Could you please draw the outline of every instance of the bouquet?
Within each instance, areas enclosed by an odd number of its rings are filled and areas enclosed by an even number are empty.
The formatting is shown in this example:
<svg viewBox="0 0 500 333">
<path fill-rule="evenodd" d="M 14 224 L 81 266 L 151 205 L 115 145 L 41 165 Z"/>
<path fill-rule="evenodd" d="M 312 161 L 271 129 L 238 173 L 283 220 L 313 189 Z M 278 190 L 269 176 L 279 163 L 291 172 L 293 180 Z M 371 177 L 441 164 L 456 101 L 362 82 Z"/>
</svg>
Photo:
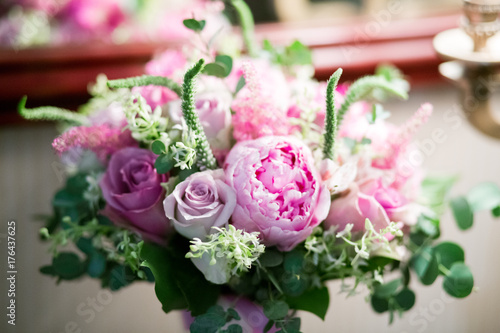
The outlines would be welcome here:
<svg viewBox="0 0 500 333">
<path fill-rule="evenodd" d="M 68 176 L 65 186 L 53 197 L 53 214 L 40 234 L 52 244 L 53 262 L 40 270 L 62 282 L 87 275 L 102 280 L 102 287 L 117 290 L 139 280 L 154 282 L 156 295 L 164 311 L 185 310 L 191 332 L 300 332 L 300 320 L 295 311 L 309 311 L 324 319 L 329 305 L 328 280 L 342 279 L 342 291 L 349 296 L 356 294 L 361 284 L 366 287 L 368 301 L 377 313 L 389 312 L 390 320 L 413 307 L 416 295 L 408 286 L 412 275 L 425 285 L 433 284 L 441 275 L 444 291 L 459 299 L 472 293 L 475 284 L 461 247 L 454 242 L 440 242 L 440 217 L 449 201 L 447 194 L 456 177 L 425 177 L 412 138 L 432 114 L 432 105 L 424 104 L 402 125 L 388 122 L 390 113 L 379 103 L 392 96 L 406 99 L 409 86 L 397 69 L 386 65 L 377 69 L 377 74 L 339 85 L 342 69 L 337 70 L 326 84 L 312 79 L 311 52 L 297 40 L 287 47 L 276 47 L 266 40 L 261 48 L 254 42 L 252 17 L 243 1 L 230 1 L 240 19 L 246 54 L 240 54 L 238 46 L 216 45 L 202 36 L 206 21 L 188 17 L 183 24 L 198 38 L 195 44 L 161 53 L 147 64 L 144 76 L 110 81 L 101 75 L 90 90 L 92 98 L 76 112 L 50 107 L 25 109 L 26 97 L 18 107 L 24 118 L 57 120 L 63 133 L 51 144 L 61 157 L 61 166 Z M 490 209 L 496 217 L 500 215 L 500 188 L 488 182 L 449 202 L 461 229 L 470 228 L 475 210 Z M 76 243 L 77 252 L 60 250 L 67 243 Z"/>
</svg>

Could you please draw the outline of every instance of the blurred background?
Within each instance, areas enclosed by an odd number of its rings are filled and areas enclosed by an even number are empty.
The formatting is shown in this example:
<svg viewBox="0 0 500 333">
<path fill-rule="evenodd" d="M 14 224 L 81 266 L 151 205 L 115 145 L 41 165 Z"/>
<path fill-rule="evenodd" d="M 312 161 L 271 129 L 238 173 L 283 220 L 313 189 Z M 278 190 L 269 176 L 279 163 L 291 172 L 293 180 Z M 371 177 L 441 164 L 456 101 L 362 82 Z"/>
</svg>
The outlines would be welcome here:
<svg viewBox="0 0 500 333">
<path fill-rule="evenodd" d="M 15 327 L 7 325 L 5 316 L 0 322 L 0 332 L 185 332 L 179 313 L 164 314 L 154 294 L 153 284 L 137 283 L 111 295 L 100 290 L 98 282 L 89 279 L 56 285 L 55 280 L 38 273 L 39 267 L 51 261 L 47 246 L 39 240 L 38 230 L 43 225 L 34 218 L 36 214 L 50 214 L 50 200 L 63 181 L 57 158 L 50 145 L 57 132 L 54 124 L 21 121 L 14 110 L 22 95 L 29 95 L 28 106 L 55 105 L 74 109 L 88 99 L 87 86 L 100 73 L 105 73 L 110 79 L 142 74 L 144 65 L 158 50 L 179 47 L 186 39 L 181 19 L 195 15 L 200 8 L 216 10 L 217 2 L 173 0 L 3 0 L 0 4 L 0 203 L 0 271 L 7 272 L 6 239 L 7 221 L 17 222 L 17 247 L 16 262 L 18 269 L 16 292 L 17 318 Z M 435 34 L 459 25 L 462 2 L 457 0 L 356 0 L 350 1 L 322 0 L 248 0 L 258 23 L 257 38 L 284 44 L 298 38 L 312 49 L 317 79 L 326 79 L 337 67 L 343 67 L 346 81 L 372 72 L 378 63 L 390 62 L 399 67 L 409 78 L 412 88 L 409 101 L 388 103 L 386 109 L 392 111 L 392 122 L 402 123 L 425 101 L 435 105 L 435 114 L 418 135 L 418 143 L 430 147 L 424 157 L 424 167 L 433 173 L 460 175 L 460 180 L 452 191 L 455 195 L 464 193 L 482 181 L 500 182 L 500 142 L 485 136 L 471 126 L 461 112 L 457 90 L 441 78 L 438 72 L 439 59 L 433 50 L 432 39 Z M 500 224 L 487 213 L 477 215 L 474 226 L 466 232 L 459 232 L 449 212 L 442 220 L 442 240 L 454 240 L 466 250 L 466 261 L 474 273 L 477 292 L 463 300 L 450 299 L 442 290 L 439 281 L 429 288 L 412 281 L 417 298 L 414 308 L 390 327 L 387 315 L 376 315 L 365 301 L 363 293 L 348 299 L 339 293 L 340 283 L 330 283 L 331 304 L 325 322 L 309 314 L 302 314 L 303 332 L 494 332 L 500 330 L 498 311 L 500 266 L 495 256 L 500 252 Z M 7 306 L 5 273 L 1 274 L 0 309 Z M 435 130 L 445 131 L 444 141 L 429 143 Z M 500 109 L 500 98 L 496 98 L 492 104 Z"/>
</svg>

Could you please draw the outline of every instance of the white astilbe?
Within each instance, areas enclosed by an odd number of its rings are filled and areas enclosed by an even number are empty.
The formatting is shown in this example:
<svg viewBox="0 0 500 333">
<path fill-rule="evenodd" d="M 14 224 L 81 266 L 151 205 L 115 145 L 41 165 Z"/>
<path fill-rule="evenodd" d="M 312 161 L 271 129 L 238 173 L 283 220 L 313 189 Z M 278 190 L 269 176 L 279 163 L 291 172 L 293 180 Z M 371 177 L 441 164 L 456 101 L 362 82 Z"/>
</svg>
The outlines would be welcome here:
<svg viewBox="0 0 500 333">
<path fill-rule="evenodd" d="M 143 97 L 134 93 L 124 105 L 124 112 L 128 123 L 127 127 L 131 132 L 134 139 L 141 142 L 150 143 L 159 138 L 168 147 L 168 135 L 164 132 L 167 130 L 168 122 L 167 118 L 162 117 L 162 110 L 159 106 L 153 111 L 150 106 Z"/>
<path fill-rule="evenodd" d="M 210 267 L 220 262 L 225 263 L 224 267 L 218 267 L 224 269 L 228 276 L 236 275 L 241 272 L 247 271 L 257 259 L 265 250 L 265 246 L 259 243 L 258 232 L 248 233 L 242 230 L 236 229 L 233 225 L 229 225 L 228 229 L 224 228 L 213 227 L 218 233 L 208 235 L 208 241 L 204 242 L 198 238 L 194 238 L 191 242 L 190 251 L 186 254 L 186 258 L 201 258 L 206 252 L 210 257 Z"/>
</svg>

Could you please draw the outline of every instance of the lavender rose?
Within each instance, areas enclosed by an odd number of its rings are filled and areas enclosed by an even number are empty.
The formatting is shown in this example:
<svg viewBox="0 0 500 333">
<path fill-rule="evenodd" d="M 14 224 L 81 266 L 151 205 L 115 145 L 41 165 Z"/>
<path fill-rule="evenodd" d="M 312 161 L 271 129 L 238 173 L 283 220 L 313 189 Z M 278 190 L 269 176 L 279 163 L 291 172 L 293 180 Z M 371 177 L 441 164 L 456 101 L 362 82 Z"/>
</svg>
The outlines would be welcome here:
<svg viewBox="0 0 500 333">
<path fill-rule="evenodd" d="M 202 239 L 208 234 L 215 231 L 212 226 L 221 227 L 228 222 L 234 210 L 236 203 L 236 195 L 233 189 L 224 183 L 224 172 L 221 168 L 217 170 L 209 170 L 193 174 L 176 186 L 174 190 L 164 201 L 164 207 L 166 216 L 172 220 L 175 229 L 181 234 L 189 239 L 196 238 Z"/>
<path fill-rule="evenodd" d="M 108 168 L 100 183 L 103 195 L 107 204 L 103 214 L 107 216 L 115 223 L 138 232 L 146 239 L 158 242 L 163 242 L 170 228 L 170 224 L 163 211 L 162 200 L 164 193 L 161 183 L 168 180 L 168 176 L 157 174 L 154 165 L 156 155 L 148 150 L 130 147 L 120 150 L 111 156 Z"/>
<path fill-rule="evenodd" d="M 267 246 L 276 245 L 281 251 L 289 251 L 309 236 L 313 229 L 327 216 L 330 206 L 330 198 L 329 191 L 321 184 L 319 175 L 314 166 L 310 150 L 300 141 L 291 137 L 268 136 L 253 140 L 240 142 L 230 151 L 225 163 L 226 182 L 236 191 L 237 204 L 232 217 L 232 222 L 236 228 L 243 229 L 248 232 L 259 231 L 263 243 Z"/>
</svg>

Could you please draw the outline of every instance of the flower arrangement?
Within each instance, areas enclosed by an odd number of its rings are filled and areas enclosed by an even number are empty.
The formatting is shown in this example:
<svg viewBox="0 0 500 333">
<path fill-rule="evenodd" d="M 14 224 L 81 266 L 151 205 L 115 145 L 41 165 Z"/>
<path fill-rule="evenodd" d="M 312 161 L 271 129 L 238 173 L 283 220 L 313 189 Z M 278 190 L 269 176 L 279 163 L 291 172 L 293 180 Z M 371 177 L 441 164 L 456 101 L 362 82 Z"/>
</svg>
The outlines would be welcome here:
<svg viewBox="0 0 500 333">
<path fill-rule="evenodd" d="M 413 136 L 432 114 L 432 106 L 426 103 L 402 125 L 388 123 L 389 113 L 379 102 L 391 96 L 406 98 L 409 86 L 397 69 L 383 65 L 373 75 L 339 86 L 342 70 L 337 70 L 326 84 L 311 79 L 311 53 L 298 41 L 285 48 L 275 47 L 266 41 L 260 49 L 253 40 L 253 20 L 243 0 L 231 1 L 240 18 L 247 56 L 225 54 L 206 41 L 180 51 L 169 50 L 155 57 L 146 67 L 146 76 L 110 81 L 100 76 L 90 91 L 93 98 L 76 113 L 53 107 L 26 109 L 26 97 L 20 102 L 19 113 L 28 119 L 59 120 L 64 132 L 52 143 L 69 175 L 65 186 L 53 198 L 54 213 L 40 233 L 51 242 L 52 263 L 41 268 L 41 272 L 61 280 L 72 280 L 85 275 L 102 280 L 102 287 L 116 290 L 137 281 L 154 281 L 156 294 L 165 312 L 188 309 L 191 332 L 300 332 L 300 320 L 295 311 L 309 311 L 324 319 L 329 305 L 328 280 L 342 279 L 342 291 L 353 296 L 363 284 L 368 290 L 367 298 L 376 312 L 389 312 L 390 320 L 412 307 L 416 296 L 409 286 L 411 274 L 428 286 L 442 276 L 444 290 L 453 297 L 464 298 L 474 290 L 474 281 L 461 247 L 453 242 L 439 242 L 440 216 L 448 203 L 448 192 L 456 178 L 425 178 L 419 165 L 413 163 Z M 487 209 L 500 216 L 500 189 L 492 183 L 481 184 L 468 195 L 452 199 L 450 204 L 460 229 L 470 228 L 475 211 Z M 206 21 L 190 18 L 183 21 L 186 28 L 199 35 Z M 62 246 L 74 242 L 79 252 L 60 251 Z"/>
</svg>

